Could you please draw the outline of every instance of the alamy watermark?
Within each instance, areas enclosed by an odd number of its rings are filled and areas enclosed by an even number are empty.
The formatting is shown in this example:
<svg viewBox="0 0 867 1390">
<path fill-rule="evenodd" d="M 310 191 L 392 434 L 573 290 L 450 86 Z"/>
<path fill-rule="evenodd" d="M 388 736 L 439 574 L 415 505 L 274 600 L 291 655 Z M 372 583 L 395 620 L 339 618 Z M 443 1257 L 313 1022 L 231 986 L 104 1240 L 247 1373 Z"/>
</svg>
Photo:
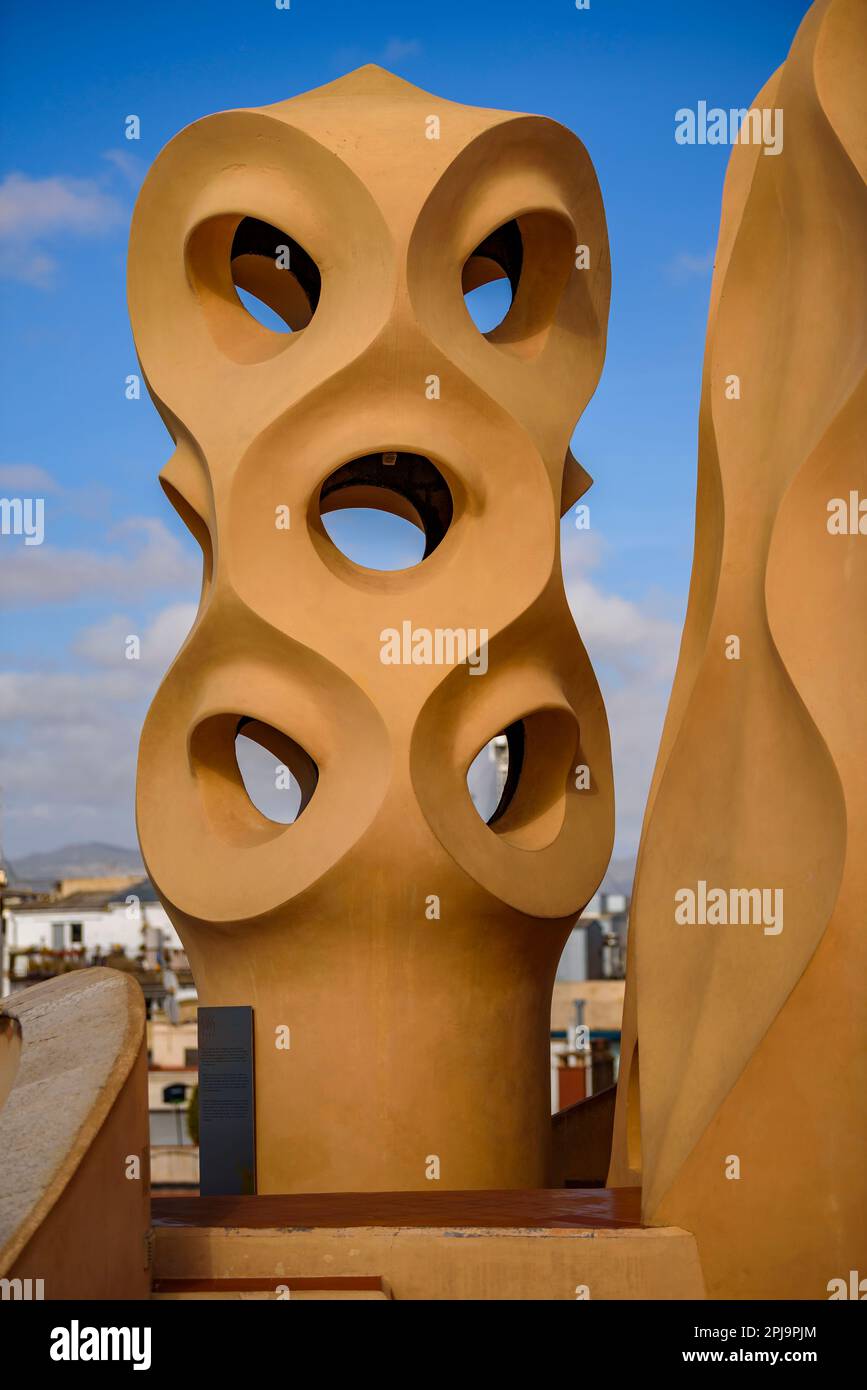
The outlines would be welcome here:
<svg viewBox="0 0 867 1390">
<path fill-rule="evenodd" d="M 763 935 L 779 935 L 783 929 L 783 890 L 766 888 L 738 889 L 708 888 L 706 880 L 698 880 L 697 889 L 682 888 L 675 891 L 675 922 L 680 925 L 763 925 Z"/>
<path fill-rule="evenodd" d="M 856 488 L 848 492 L 848 498 L 832 498 L 827 503 L 828 516 L 826 524 L 828 533 L 832 535 L 867 535 L 867 498 L 862 498 Z"/>
<path fill-rule="evenodd" d="M 43 1278 L 5 1278 L 0 1278 L 0 1300 L 43 1301 L 45 1296 L 45 1282 Z"/>
<path fill-rule="evenodd" d="M 779 108 L 708 108 L 707 102 L 700 100 L 695 108 L 679 108 L 675 113 L 675 142 L 684 145 L 715 145 L 754 144 L 763 146 L 763 154 L 775 156 L 783 150 L 783 110 Z"/>
<path fill-rule="evenodd" d="M 129 1327 L 81 1326 L 77 1319 L 73 1319 L 69 1327 L 57 1326 L 51 1332 L 50 1358 L 55 1361 L 123 1361 L 132 1362 L 134 1371 L 149 1369 L 151 1364 L 151 1327 Z"/>
<path fill-rule="evenodd" d="M 867 1279 L 862 1279 L 857 1270 L 849 1270 L 848 1279 L 841 1277 L 831 1279 L 826 1286 L 829 1296 L 829 1301 L 841 1300 L 852 1300 L 863 1301 L 867 1300 Z"/>
<path fill-rule="evenodd" d="M 470 675 L 486 674 L 488 667 L 488 628 L 439 628 L 435 629 L 415 628 L 410 620 L 404 620 L 399 628 L 385 628 L 380 633 L 380 662 L 386 665 L 448 665 L 467 664 Z"/>
<path fill-rule="evenodd" d="M 0 498 L 0 536 L 23 536 L 25 545 L 29 546 L 42 545 L 44 538 L 44 498 L 7 498 Z"/>
</svg>

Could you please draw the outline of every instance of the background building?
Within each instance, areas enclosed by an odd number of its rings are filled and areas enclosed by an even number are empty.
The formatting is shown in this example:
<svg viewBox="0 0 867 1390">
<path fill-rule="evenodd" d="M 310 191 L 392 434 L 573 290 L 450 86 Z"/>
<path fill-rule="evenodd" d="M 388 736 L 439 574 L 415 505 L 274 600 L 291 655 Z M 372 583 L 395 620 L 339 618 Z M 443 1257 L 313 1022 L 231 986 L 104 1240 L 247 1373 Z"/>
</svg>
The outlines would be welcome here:
<svg viewBox="0 0 867 1390">
<path fill-rule="evenodd" d="M 149 880 L 136 873 L 81 873 L 49 881 L 7 882 L 0 889 L 0 997 L 65 972 L 99 964 L 134 973 L 144 992 L 148 1015 L 149 1104 L 152 1181 L 158 1190 L 194 1189 L 199 1181 L 195 1120 L 189 1117 L 198 1082 L 197 1001 L 195 986 L 183 946 Z M 628 923 L 628 892 L 599 891 L 589 903 L 569 935 L 556 974 L 551 1013 L 551 1107 L 553 1113 L 615 1084 L 618 1071 Z M 501 736 L 482 749 L 471 771 L 470 790 L 479 813 L 487 819 L 501 796 L 508 768 L 506 740 Z M 609 878 L 618 888 L 629 883 L 631 865 L 613 866 Z"/>
</svg>

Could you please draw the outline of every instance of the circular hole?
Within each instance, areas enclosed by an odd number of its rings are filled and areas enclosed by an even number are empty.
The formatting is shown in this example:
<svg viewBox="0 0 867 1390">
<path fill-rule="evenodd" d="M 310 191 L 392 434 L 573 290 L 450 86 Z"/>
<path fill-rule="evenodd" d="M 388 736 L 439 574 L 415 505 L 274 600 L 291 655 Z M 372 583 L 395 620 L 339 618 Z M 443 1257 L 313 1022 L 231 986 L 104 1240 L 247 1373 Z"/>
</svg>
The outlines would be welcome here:
<svg viewBox="0 0 867 1390">
<path fill-rule="evenodd" d="M 297 818 L 301 805 L 302 795 L 300 785 L 286 764 L 281 763 L 266 748 L 242 734 L 237 734 L 235 742 L 235 751 L 238 768 L 248 797 L 257 810 L 270 821 L 281 824 L 292 824 Z"/>
<path fill-rule="evenodd" d="M 187 273 L 212 336 L 221 351 L 233 361 L 246 365 L 262 362 L 285 351 L 289 334 L 307 327 L 317 309 L 321 288 L 320 272 L 310 254 L 284 230 L 255 218 L 226 213 L 205 218 L 192 230 L 184 250 Z"/>
<path fill-rule="evenodd" d="M 467 771 L 466 781 L 475 810 L 484 822 L 488 823 L 498 805 L 508 770 L 508 749 L 503 735 L 498 735 L 487 743 L 474 758 Z"/>
<path fill-rule="evenodd" d="M 400 517 L 377 509 L 361 508 L 347 508 L 323 517 L 323 526 L 334 545 L 353 562 L 366 568 L 384 571 L 402 570 L 418 564 L 424 556 L 425 542 L 424 534 L 417 525 Z"/>
<path fill-rule="evenodd" d="M 216 829 L 231 843 L 239 846 L 264 843 L 301 816 L 314 794 L 318 779 L 318 766 L 302 746 L 278 728 L 248 716 L 226 713 L 208 716 L 193 729 L 190 739 L 191 763 L 208 815 Z"/>
<path fill-rule="evenodd" d="M 557 213 L 542 209 L 526 212 L 504 224 L 478 244 L 462 267 L 462 288 L 467 309 L 483 336 L 494 346 L 525 357 L 533 357 L 542 349 L 575 269 L 576 234 L 569 220 Z M 574 277 L 572 311 L 583 317 L 590 311 L 586 275 Z"/>
<path fill-rule="evenodd" d="M 504 734 L 500 734 L 488 742 L 474 758 L 467 772 L 467 784 L 474 807 L 482 820 L 489 823 L 499 804 L 508 774 L 508 744 Z"/>
<path fill-rule="evenodd" d="M 318 778 L 318 768 L 304 749 L 283 733 L 259 721 L 243 716 L 237 723 L 234 745 L 236 764 L 247 796 L 258 812 L 268 820 L 278 824 L 291 824 L 296 821 L 312 797 Z"/>
<path fill-rule="evenodd" d="M 319 494 L 319 511 L 323 526 L 335 546 L 352 561 L 369 569 L 383 571 L 409 568 L 426 558 L 439 544 L 452 521 L 453 503 L 447 482 L 428 457 L 403 451 L 388 451 L 359 457 L 340 467 L 323 482 Z"/>
<path fill-rule="evenodd" d="M 246 311 L 263 327 L 273 332 L 289 333 L 293 331 L 281 316 L 255 295 L 235 284 L 236 290 L 239 298 Z"/>
<path fill-rule="evenodd" d="M 491 830 L 508 843 L 522 849 L 540 849 L 550 844 L 559 832 L 565 812 L 566 794 L 578 739 L 578 728 L 572 712 L 559 709 L 543 709 L 527 715 L 509 725 L 483 748 L 470 765 L 467 780 L 475 809 Z M 493 771 L 485 767 L 485 758 L 493 762 Z"/>
<path fill-rule="evenodd" d="M 305 249 L 284 231 L 258 219 L 246 217 L 238 224 L 233 237 L 230 253 L 232 282 L 245 309 L 264 327 L 271 331 L 292 332 L 307 326 L 317 308 L 321 291 L 321 277 L 317 266 Z"/>
<path fill-rule="evenodd" d="M 505 812 L 514 797 L 523 763 L 524 729 L 522 721 L 517 721 L 489 741 L 474 758 L 467 771 L 467 784 L 474 807 L 482 820 L 492 826 Z"/>
<path fill-rule="evenodd" d="M 467 309 L 475 325 L 482 334 L 492 333 L 507 317 L 518 289 L 524 257 L 522 234 L 517 220 L 512 219 L 485 238 L 466 260 L 462 272 L 462 289 Z"/>
<path fill-rule="evenodd" d="M 512 300 L 511 287 L 505 277 L 500 277 L 465 293 L 464 298 L 467 309 L 477 329 L 483 334 L 491 332 L 502 323 L 511 308 Z"/>
</svg>

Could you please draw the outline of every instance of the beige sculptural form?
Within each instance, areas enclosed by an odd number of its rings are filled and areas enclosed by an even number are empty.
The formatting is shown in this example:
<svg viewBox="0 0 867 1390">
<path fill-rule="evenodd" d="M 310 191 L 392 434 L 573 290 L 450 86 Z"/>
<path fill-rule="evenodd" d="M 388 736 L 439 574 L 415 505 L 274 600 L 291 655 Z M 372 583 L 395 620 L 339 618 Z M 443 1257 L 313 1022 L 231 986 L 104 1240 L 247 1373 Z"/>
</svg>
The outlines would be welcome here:
<svg viewBox="0 0 867 1390">
<path fill-rule="evenodd" d="M 867 1276 L 867 1022 L 863 1003 L 867 956 L 864 909 L 867 898 L 867 641 L 867 188 L 867 128 L 863 76 L 867 52 L 867 9 L 860 0 L 821 0 L 806 15 L 786 61 L 757 96 L 753 107 L 783 113 L 783 150 L 768 157 L 756 143 L 734 145 L 727 174 L 709 317 L 699 434 L 699 472 L 694 570 L 679 663 L 645 817 L 631 916 L 622 1058 L 610 1185 L 641 1184 L 644 1221 L 677 1224 L 695 1232 L 710 1297 L 826 1298 Z"/>
<path fill-rule="evenodd" d="M 178 447 L 160 480 L 204 552 L 204 580 L 196 623 L 154 700 L 140 741 L 138 827 L 147 867 L 185 944 L 203 1004 L 254 1007 L 259 1192 L 542 1187 L 546 1184 L 550 1138 L 549 1009 L 555 969 L 571 925 L 600 882 L 612 845 L 614 797 L 603 700 L 564 597 L 558 521 L 591 481 L 568 452 L 571 431 L 595 388 L 603 362 L 610 286 L 607 232 L 597 179 L 580 140 L 551 120 L 465 106 L 438 99 L 373 66 L 272 107 L 213 115 L 182 132 L 156 160 L 135 207 L 128 290 L 135 340 L 150 392 Z M 382 573 L 351 562 L 328 537 L 321 516 L 339 508 L 373 506 L 412 520 L 425 535 L 425 558 L 407 569 Z M 300 784 L 302 813 L 288 826 L 267 820 L 247 797 L 234 746 L 239 732 L 261 744 Z M 489 824 L 476 814 L 465 779 L 472 760 L 499 733 L 507 737 L 510 774 Z M 470 318 L 463 294 L 495 278 L 508 278 L 514 298 L 502 325 L 484 336 Z M 246 311 L 239 288 L 277 311 L 292 332 L 272 331 Z"/>
</svg>

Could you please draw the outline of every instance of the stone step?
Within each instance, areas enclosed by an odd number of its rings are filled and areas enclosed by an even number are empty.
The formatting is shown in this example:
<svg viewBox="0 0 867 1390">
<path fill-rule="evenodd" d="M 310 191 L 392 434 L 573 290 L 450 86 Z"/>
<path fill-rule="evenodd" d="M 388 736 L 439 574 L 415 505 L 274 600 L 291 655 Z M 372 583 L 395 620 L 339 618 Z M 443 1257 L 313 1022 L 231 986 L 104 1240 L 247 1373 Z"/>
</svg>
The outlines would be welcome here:
<svg viewBox="0 0 867 1390">
<path fill-rule="evenodd" d="M 151 1298 L 160 1301 L 266 1301 L 270 1300 L 287 1301 L 378 1301 L 389 1300 L 391 1296 L 383 1280 L 375 1277 L 322 1277 L 292 1277 L 280 1280 L 274 1278 L 170 1279 L 155 1278 Z"/>
<path fill-rule="evenodd" d="M 635 1189 L 546 1189 L 521 1191 L 292 1194 L 218 1198 L 158 1198 L 152 1204 L 155 1241 L 154 1286 L 158 1297 L 169 1281 L 223 1281 L 235 1287 L 253 1278 L 259 1293 L 313 1277 L 336 1292 L 342 1279 L 380 1280 L 384 1296 L 399 1300 L 449 1300 L 704 1299 L 705 1293 L 694 1236 L 676 1227 L 645 1228 L 640 1223 L 640 1194 Z"/>
</svg>

